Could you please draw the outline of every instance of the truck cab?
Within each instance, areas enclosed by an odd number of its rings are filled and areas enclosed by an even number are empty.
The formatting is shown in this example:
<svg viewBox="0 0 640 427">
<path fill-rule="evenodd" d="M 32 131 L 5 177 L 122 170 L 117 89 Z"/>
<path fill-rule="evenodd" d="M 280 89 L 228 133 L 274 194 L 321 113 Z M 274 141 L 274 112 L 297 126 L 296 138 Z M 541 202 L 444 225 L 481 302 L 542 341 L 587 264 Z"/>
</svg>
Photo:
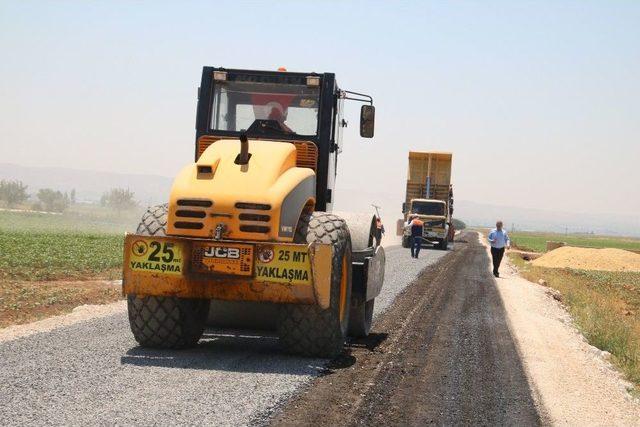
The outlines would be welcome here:
<svg viewBox="0 0 640 427">
<path fill-rule="evenodd" d="M 438 247 L 446 246 L 448 239 L 450 225 L 447 203 L 441 200 L 431 199 L 412 199 L 406 207 L 407 220 L 409 221 L 413 218 L 419 218 L 423 223 L 423 241 L 434 244 Z M 411 236 L 410 223 L 408 222 L 404 225 L 403 238 L 403 245 L 408 245 L 408 240 Z"/>
</svg>

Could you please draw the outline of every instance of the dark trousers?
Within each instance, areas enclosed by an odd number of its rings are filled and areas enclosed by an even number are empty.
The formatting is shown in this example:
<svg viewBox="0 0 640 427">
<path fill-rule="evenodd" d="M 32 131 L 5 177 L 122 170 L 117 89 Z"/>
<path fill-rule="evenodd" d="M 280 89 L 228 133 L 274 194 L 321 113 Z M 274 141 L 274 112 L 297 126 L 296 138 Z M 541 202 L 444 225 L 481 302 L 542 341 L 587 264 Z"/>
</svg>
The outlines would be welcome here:
<svg viewBox="0 0 640 427">
<path fill-rule="evenodd" d="M 498 273 L 498 270 L 505 251 L 505 248 L 497 248 L 491 247 L 491 252 L 493 264 L 493 273 L 496 274 Z"/>
<path fill-rule="evenodd" d="M 414 236 L 410 239 L 412 239 L 411 244 L 411 256 L 417 258 L 418 256 L 421 248 L 422 242 L 422 237 L 418 236 Z"/>
<path fill-rule="evenodd" d="M 382 235 L 382 231 L 379 229 L 377 229 L 374 236 L 375 238 L 375 245 L 378 246 L 381 244 Z"/>
</svg>

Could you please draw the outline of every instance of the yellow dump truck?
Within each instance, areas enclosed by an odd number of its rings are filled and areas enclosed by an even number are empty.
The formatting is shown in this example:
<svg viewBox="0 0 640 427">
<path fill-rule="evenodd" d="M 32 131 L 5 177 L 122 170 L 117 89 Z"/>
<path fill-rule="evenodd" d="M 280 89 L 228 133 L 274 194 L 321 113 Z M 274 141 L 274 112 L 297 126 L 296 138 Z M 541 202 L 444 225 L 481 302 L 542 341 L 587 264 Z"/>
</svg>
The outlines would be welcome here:
<svg viewBox="0 0 640 427">
<path fill-rule="evenodd" d="M 411 230 L 407 222 L 410 217 L 417 217 L 423 221 L 423 242 L 432 244 L 438 249 L 447 250 L 449 241 L 453 241 L 454 229 L 451 218 L 453 213 L 453 191 L 451 180 L 452 154 L 443 152 L 409 152 L 408 174 L 406 188 L 405 201 L 402 208 L 404 217 L 399 227 L 402 235 L 402 245 L 406 248 L 410 247 Z"/>
<path fill-rule="evenodd" d="M 126 235 L 124 249 L 123 293 L 127 296 L 129 321 L 134 337 L 144 347 L 183 348 L 197 344 L 207 323 L 217 325 L 243 324 L 254 329 L 276 327 L 285 350 L 309 356 L 333 356 L 342 350 L 346 335 L 366 336 L 370 330 L 375 299 L 383 284 L 385 255 L 376 238 L 376 216 L 367 214 L 332 212 L 337 157 L 343 148 L 344 100 L 361 101 L 360 136 L 373 138 L 375 110 L 370 96 L 339 89 L 333 73 L 301 73 L 204 67 L 199 92 L 196 123 L 195 160 L 184 167 L 176 177 L 167 203 L 148 208 L 135 233 Z"/>
</svg>

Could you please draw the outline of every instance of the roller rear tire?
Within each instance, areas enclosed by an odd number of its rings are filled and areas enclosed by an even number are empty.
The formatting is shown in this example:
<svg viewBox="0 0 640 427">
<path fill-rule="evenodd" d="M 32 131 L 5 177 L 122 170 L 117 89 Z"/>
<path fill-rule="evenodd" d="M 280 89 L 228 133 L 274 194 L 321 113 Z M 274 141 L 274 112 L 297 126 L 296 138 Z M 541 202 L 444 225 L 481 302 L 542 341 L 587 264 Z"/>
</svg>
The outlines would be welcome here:
<svg viewBox="0 0 640 427">
<path fill-rule="evenodd" d="M 209 310 L 209 299 L 189 299 L 173 297 L 149 296 L 138 296 L 134 294 L 127 295 L 128 314 L 130 326 L 135 339 L 142 347 L 161 348 L 185 348 L 195 345 L 202 335 Z M 165 236 L 168 206 L 165 204 L 151 207 L 145 212 L 137 229 L 137 234 L 149 236 Z"/>
<path fill-rule="evenodd" d="M 278 330 L 281 346 L 288 352 L 310 357 L 331 358 L 342 352 L 348 329 L 351 293 L 351 241 L 349 231 L 345 221 L 333 214 L 321 212 L 315 212 L 311 214 L 303 214 L 299 222 L 294 240 L 297 243 L 312 243 L 317 242 L 333 245 L 332 271 L 329 309 L 323 309 L 316 305 L 307 305 L 285 304 L 279 309 Z"/>
<path fill-rule="evenodd" d="M 127 295 L 129 321 L 134 337 L 141 346 L 153 348 L 167 348 L 176 349 L 194 346 L 199 340 L 203 332 L 209 309 L 209 301 L 200 299 L 188 299 L 172 297 L 163 297 L 151 296 L 141 297 L 134 295 Z"/>
</svg>

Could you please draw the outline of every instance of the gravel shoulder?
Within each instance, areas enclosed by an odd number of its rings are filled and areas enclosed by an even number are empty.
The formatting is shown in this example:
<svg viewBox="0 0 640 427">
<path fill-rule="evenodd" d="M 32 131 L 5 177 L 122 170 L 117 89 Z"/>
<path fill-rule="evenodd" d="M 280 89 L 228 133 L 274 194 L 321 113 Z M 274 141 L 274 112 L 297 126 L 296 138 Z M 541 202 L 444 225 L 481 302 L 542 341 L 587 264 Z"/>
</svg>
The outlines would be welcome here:
<svg viewBox="0 0 640 427">
<path fill-rule="evenodd" d="M 0 281 L 0 343 L 8 337 L 15 336 L 26 330 L 37 330 L 44 325 L 55 326 L 58 319 L 67 322 L 71 319 L 81 319 L 84 312 L 91 317 L 93 311 L 103 312 L 102 307 L 122 299 L 120 280 L 91 280 L 71 281 L 67 280 L 47 281 Z M 59 317 L 70 312 L 74 315 L 69 317 Z M 48 319 L 43 323 L 37 319 Z M 13 327 L 18 325 L 24 325 L 25 327 Z"/>
<path fill-rule="evenodd" d="M 95 304 L 87 305 L 83 305 L 73 308 L 72 313 L 48 317 L 48 318 L 24 324 L 10 326 L 0 329 L 0 343 L 30 336 L 36 334 L 49 332 L 62 327 L 74 325 L 81 322 L 113 315 L 119 313 L 126 313 L 126 301 L 118 301 L 113 303 L 97 305 Z"/>
<path fill-rule="evenodd" d="M 274 336 L 243 331 L 221 330 L 208 330 L 196 348 L 184 351 L 156 351 L 141 349 L 135 342 L 130 332 L 124 304 L 120 302 L 106 306 L 92 306 L 77 310 L 71 314 L 0 331 L 0 397 L 0 425 L 161 424 L 192 424 L 240 425 L 265 422 L 274 410 L 311 380 L 326 371 L 328 360 L 299 358 L 281 354 Z M 376 301 L 376 316 L 386 310 L 402 290 L 427 266 L 435 263 L 447 253 L 440 251 L 423 251 L 420 260 L 413 260 L 405 248 L 387 247 L 387 269 L 382 293 Z"/>
<path fill-rule="evenodd" d="M 516 270 L 505 256 L 506 265 L 501 268 L 501 277 L 496 280 L 498 290 L 503 301 L 511 332 L 514 337 L 529 381 L 534 389 L 538 406 L 542 409 L 551 424 L 590 425 L 640 425 L 640 405 L 626 390 L 630 386 L 611 365 L 601 351 L 590 345 L 575 327 L 569 315 L 562 305 L 550 296 L 549 289 L 519 277 Z"/>
</svg>

